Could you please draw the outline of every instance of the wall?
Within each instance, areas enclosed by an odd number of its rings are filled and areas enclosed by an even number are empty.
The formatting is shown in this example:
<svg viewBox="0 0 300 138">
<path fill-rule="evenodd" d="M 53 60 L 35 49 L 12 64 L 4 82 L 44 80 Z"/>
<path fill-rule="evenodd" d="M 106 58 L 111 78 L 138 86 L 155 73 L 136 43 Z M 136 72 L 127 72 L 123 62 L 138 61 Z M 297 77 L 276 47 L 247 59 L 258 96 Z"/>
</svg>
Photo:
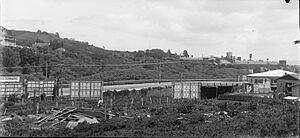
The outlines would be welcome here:
<svg viewBox="0 0 300 138">
<path fill-rule="evenodd" d="M 286 80 L 280 79 L 278 80 L 277 81 L 277 91 L 280 92 L 286 92 L 288 90 L 287 87 L 287 83 L 290 83 L 292 85 L 300 82 L 296 80 Z"/>
<path fill-rule="evenodd" d="M 300 97 L 300 85 L 295 85 L 297 86 L 292 87 L 292 96 L 299 97 Z"/>
</svg>

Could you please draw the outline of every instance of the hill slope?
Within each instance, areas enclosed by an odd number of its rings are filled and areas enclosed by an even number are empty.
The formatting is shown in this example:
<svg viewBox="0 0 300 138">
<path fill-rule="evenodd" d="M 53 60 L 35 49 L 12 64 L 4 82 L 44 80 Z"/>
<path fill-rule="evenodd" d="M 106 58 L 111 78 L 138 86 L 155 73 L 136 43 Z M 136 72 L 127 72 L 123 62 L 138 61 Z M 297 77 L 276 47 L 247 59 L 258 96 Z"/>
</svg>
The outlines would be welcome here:
<svg viewBox="0 0 300 138">
<path fill-rule="evenodd" d="M 29 46 L 37 40 L 37 38 L 45 42 L 50 42 L 50 49 L 44 48 L 33 49 L 31 48 L 16 48 L 6 47 L 2 49 L 3 55 L 3 67 L 14 67 L 12 68 L 5 68 L 4 72 L 7 74 L 20 75 L 25 78 L 33 80 L 42 80 L 46 78 L 46 63 L 47 65 L 47 74 L 49 79 L 60 78 L 66 80 L 82 79 L 111 81 L 120 80 L 158 79 L 161 70 L 162 78 L 165 79 L 179 79 L 182 73 L 182 78 L 212 79 L 213 78 L 237 78 L 238 75 L 247 74 L 249 73 L 242 69 L 248 69 L 244 66 L 218 66 L 205 61 L 188 62 L 184 61 L 179 62 L 179 56 L 176 54 L 172 54 L 171 51 L 165 52 L 159 49 L 143 50 L 131 52 L 126 51 L 115 51 L 107 50 L 91 45 L 86 42 L 81 42 L 64 38 L 62 39 L 57 35 L 45 32 L 33 32 L 12 30 L 13 35 L 18 39 L 19 43 Z M 150 63 L 171 62 L 169 61 L 176 62 L 171 64 L 162 64 L 161 69 L 159 64 L 154 65 L 145 63 Z M 62 53 L 56 49 L 63 48 L 67 51 Z M 120 66 L 106 66 L 109 64 L 123 64 Z M 138 64 L 142 63 L 146 65 L 123 65 L 124 64 Z M 76 66 L 78 65 L 98 65 L 96 66 Z"/>
</svg>

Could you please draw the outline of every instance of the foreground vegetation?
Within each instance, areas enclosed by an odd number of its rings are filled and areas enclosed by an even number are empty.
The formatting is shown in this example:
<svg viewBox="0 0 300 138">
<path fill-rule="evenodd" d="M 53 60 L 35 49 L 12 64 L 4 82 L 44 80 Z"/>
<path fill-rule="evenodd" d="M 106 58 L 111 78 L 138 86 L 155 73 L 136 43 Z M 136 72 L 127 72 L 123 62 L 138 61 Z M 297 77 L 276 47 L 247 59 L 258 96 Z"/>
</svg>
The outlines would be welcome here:
<svg viewBox="0 0 300 138">
<path fill-rule="evenodd" d="M 241 102 L 214 100 L 202 100 L 198 101 L 192 100 L 184 100 L 179 103 L 161 105 L 143 106 L 127 109 L 126 111 L 131 118 L 122 118 L 116 117 L 106 120 L 102 119 L 100 124 L 92 124 L 82 123 L 80 124 L 72 130 L 64 127 L 67 124 L 61 124 L 60 129 L 52 129 L 46 128 L 39 130 L 30 129 L 29 125 L 23 122 L 15 121 L 10 121 L 6 123 L 5 128 L 10 136 L 45 136 L 49 137 L 55 136 L 59 137 L 70 136 L 80 137 L 95 136 L 133 136 L 137 137 L 146 136 L 177 136 L 200 137 L 238 137 L 242 136 L 269 137 L 289 137 L 298 135 L 297 128 L 297 110 L 295 105 L 283 104 L 278 103 L 273 105 L 259 104 L 251 102 Z M 230 117 L 228 118 L 215 115 L 216 112 L 226 111 Z M 215 114 L 210 117 L 206 115 L 204 115 L 209 113 Z M 150 115 L 148 117 L 144 115 Z"/>
</svg>

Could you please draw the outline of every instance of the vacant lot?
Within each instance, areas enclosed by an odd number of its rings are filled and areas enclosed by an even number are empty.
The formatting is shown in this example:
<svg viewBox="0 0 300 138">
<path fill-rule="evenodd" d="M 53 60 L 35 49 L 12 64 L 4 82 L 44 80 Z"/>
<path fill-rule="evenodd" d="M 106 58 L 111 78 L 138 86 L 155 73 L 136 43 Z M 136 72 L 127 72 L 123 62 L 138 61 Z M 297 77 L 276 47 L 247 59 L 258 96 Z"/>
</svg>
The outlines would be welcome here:
<svg viewBox="0 0 300 138">
<path fill-rule="evenodd" d="M 56 136 L 60 137 L 65 136 L 79 136 L 83 137 L 92 136 L 133 136 L 137 137 L 146 136 L 166 136 L 211 137 L 243 137 L 247 136 L 262 137 L 292 137 L 298 135 L 297 112 L 295 105 L 274 103 L 273 105 L 259 104 L 251 102 L 242 102 L 211 100 L 180 100 L 179 103 L 143 105 L 137 105 L 131 108 L 112 108 L 111 110 L 113 114 L 117 114 L 128 113 L 125 117 L 119 117 L 117 116 L 107 120 L 99 119 L 100 123 L 94 124 L 81 123 L 72 130 L 66 127 L 62 124 L 55 129 L 43 128 L 40 130 L 36 130 L 30 129 L 29 125 L 23 122 L 13 120 L 9 121 L 6 121 L 5 127 L 8 135 L 13 136 Z"/>
</svg>

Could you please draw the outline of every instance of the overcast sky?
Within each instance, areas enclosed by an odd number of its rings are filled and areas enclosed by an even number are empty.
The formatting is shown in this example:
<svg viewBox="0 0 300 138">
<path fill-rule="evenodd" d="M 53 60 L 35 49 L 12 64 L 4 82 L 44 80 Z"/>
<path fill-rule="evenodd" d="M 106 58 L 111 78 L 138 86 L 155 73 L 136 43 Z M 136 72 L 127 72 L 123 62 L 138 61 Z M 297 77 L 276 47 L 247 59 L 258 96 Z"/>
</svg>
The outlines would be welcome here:
<svg viewBox="0 0 300 138">
<path fill-rule="evenodd" d="M 268 58 L 275 61 L 280 59 L 297 60 L 300 58 L 299 54 L 300 45 L 294 45 L 293 41 L 300 39 L 300 35 L 298 25 L 298 1 L 292 0 L 288 5 L 282 0 L 1 0 L 1 25 L 9 29 L 36 31 L 39 29 L 49 32 L 59 32 L 61 37 L 74 38 L 101 47 L 104 45 L 106 49 L 132 51 L 158 48 L 166 51 L 170 48 L 171 52 L 181 53 L 186 49 L 189 53 L 195 57 L 208 56 L 213 55 L 218 56 L 225 55 L 226 51 L 233 52 L 233 55 L 248 59 L 249 53 L 253 53 L 253 58 L 265 60 Z"/>
</svg>

